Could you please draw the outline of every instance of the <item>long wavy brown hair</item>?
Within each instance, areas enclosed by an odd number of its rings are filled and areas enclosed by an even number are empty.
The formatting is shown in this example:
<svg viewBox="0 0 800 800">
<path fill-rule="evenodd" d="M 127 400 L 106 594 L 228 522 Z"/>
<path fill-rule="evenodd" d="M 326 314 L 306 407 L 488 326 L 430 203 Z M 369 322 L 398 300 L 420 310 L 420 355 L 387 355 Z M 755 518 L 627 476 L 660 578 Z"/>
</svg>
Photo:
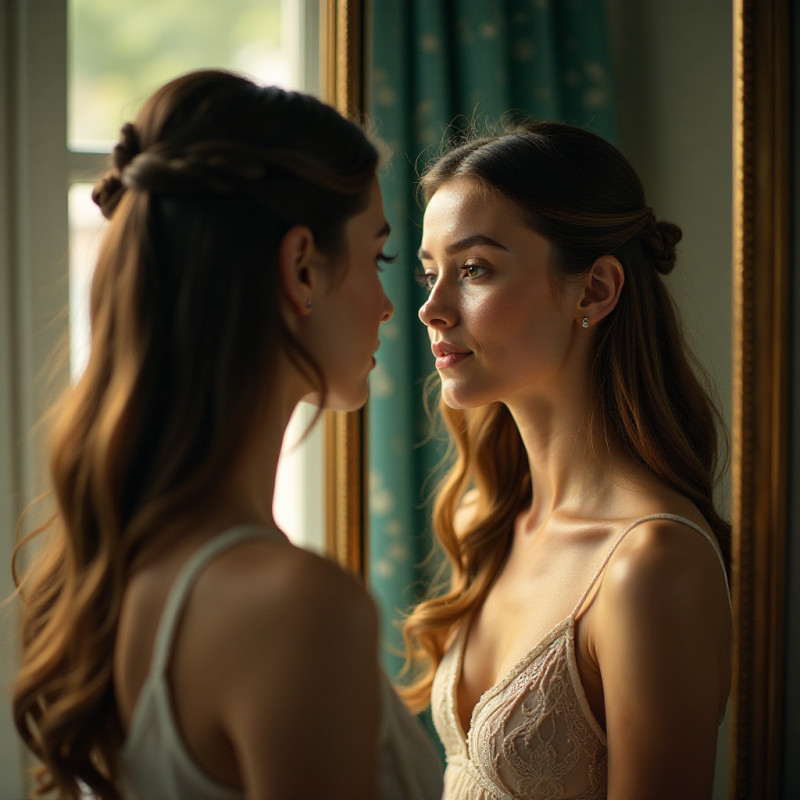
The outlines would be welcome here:
<svg viewBox="0 0 800 800">
<path fill-rule="evenodd" d="M 522 123 L 495 135 L 468 139 L 426 167 L 420 185 L 425 202 L 442 186 L 455 177 L 469 177 L 515 202 L 530 228 L 551 241 L 553 278 L 557 286 L 586 273 L 599 255 L 614 254 L 624 266 L 625 282 L 616 310 L 598 324 L 591 369 L 590 441 L 619 440 L 628 453 L 666 484 L 692 500 L 707 521 L 728 561 L 730 549 L 730 526 L 715 508 L 713 493 L 726 450 L 720 447 L 721 417 L 706 387 L 708 381 L 685 343 L 674 304 L 660 276 L 672 271 L 681 230 L 672 223 L 655 220 L 635 171 L 617 149 L 597 135 L 567 124 Z M 532 502 L 532 491 L 527 454 L 511 413 L 501 402 L 470 410 L 453 410 L 440 401 L 439 412 L 451 436 L 451 463 L 435 492 L 433 527 L 445 558 L 446 584 L 414 609 L 404 623 L 407 674 L 412 677 L 403 693 L 411 706 L 421 710 L 429 704 L 433 675 L 455 627 L 483 602 L 509 550 L 515 518 Z M 455 516 L 470 489 L 470 521 L 456 531 Z"/>
<path fill-rule="evenodd" d="M 78 798 L 86 787 L 104 800 L 118 797 L 117 754 L 123 738 L 112 685 L 113 653 L 123 591 L 134 560 L 145 544 L 150 552 L 170 543 L 157 540 L 168 521 L 201 512 L 215 482 L 242 450 L 274 381 L 275 352 L 286 353 L 324 396 L 325 386 L 321 370 L 290 332 L 282 315 L 276 252 L 284 233 L 295 224 L 308 225 L 319 248 L 334 257 L 344 250 L 344 223 L 365 207 L 378 160 L 377 150 L 359 127 L 313 97 L 257 84 L 222 70 L 184 75 L 160 89 L 147 101 L 134 124 L 124 126 L 109 169 L 92 194 L 110 222 L 94 273 L 90 306 L 92 345 L 86 370 L 51 417 L 49 472 L 56 511 L 51 521 L 19 541 L 15 557 L 15 578 L 22 601 L 22 658 L 13 691 L 14 721 L 25 743 L 41 761 L 34 794 Z M 21 549 L 34 536 L 37 541 L 30 570 L 20 577 Z"/>
</svg>

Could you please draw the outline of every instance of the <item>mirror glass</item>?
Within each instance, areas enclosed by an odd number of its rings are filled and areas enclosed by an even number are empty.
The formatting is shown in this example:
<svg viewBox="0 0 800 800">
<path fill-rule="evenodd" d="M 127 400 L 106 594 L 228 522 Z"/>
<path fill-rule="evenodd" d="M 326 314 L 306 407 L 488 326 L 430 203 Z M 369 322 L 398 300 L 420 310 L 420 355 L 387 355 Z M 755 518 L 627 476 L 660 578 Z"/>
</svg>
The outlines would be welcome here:
<svg viewBox="0 0 800 800">
<path fill-rule="evenodd" d="M 607 27 L 618 109 L 619 135 L 617 143 L 642 178 L 648 201 L 659 217 L 679 223 L 684 234 L 675 271 L 666 280 L 679 308 L 688 339 L 708 377 L 728 428 L 732 421 L 731 265 L 732 261 L 732 33 L 733 7 L 727 2 L 703 3 L 680 0 L 668 4 L 640 2 L 636 0 L 606 0 Z M 390 479 L 370 472 L 368 503 L 372 517 L 394 501 Z M 399 552 L 396 543 L 371 540 L 369 546 L 374 551 L 382 547 L 387 556 L 372 561 L 371 581 L 380 594 L 383 579 L 391 574 L 393 552 Z M 721 730 L 715 798 L 727 798 L 729 755 L 727 725 Z M 724 515 L 731 516 L 730 474 L 726 471 L 719 488 L 719 505 Z M 396 376 L 389 367 L 377 375 L 372 392 L 382 392 Z M 386 90 L 379 70 L 371 73 L 369 63 L 365 69 L 372 78 L 373 97 Z M 442 127 L 452 120 L 442 119 L 429 127 L 434 148 Z M 418 443 L 425 436 L 414 430 L 409 445 Z M 433 40 L 421 38 L 419 47 L 436 47 Z M 413 162 L 421 154 L 412 151 L 406 155 Z M 406 270 L 411 259 L 400 257 Z M 392 208 L 386 210 L 393 225 Z"/>
</svg>

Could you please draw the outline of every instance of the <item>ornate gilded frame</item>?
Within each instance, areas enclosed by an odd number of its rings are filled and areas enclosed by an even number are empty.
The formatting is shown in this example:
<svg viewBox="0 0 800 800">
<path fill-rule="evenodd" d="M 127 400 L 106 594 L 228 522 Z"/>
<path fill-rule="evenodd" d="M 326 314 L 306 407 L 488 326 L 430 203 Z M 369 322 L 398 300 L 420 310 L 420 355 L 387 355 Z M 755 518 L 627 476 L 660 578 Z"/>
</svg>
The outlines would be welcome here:
<svg viewBox="0 0 800 800">
<path fill-rule="evenodd" d="M 368 540 L 366 522 L 366 439 L 365 410 L 350 413 L 326 412 L 326 470 L 327 552 L 345 567 L 366 578 L 366 549 Z M 362 0 L 323 0 L 321 24 L 322 77 L 325 99 L 350 117 L 358 118 L 361 112 L 363 97 L 363 43 L 362 38 L 364 6 Z"/>
<path fill-rule="evenodd" d="M 734 0 L 734 252 L 733 275 L 734 311 L 733 352 L 734 372 L 733 463 L 733 525 L 734 679 L 732 699 L 730 799 L 740 800 L 779 797 L 783 748 L 782 744 L 786 575 L 789 362 L 790 184 L 790 0 Z M 367 543 L 364 413 L 327 413 L 327 453 L 328 550 L 341 563 L 363 576 Z M 330 103 L 355 116 L 362 105 L 363 0 L 325 0 L 322 31 L 324 83 Z"/>
<path fill-rule="evenodd" d="M 734 367 L 733 472 L 734 683 L 732 697 L 731 799 L 780 797 L 782 754 L 788 463 L 790 216 L 790 0 L 734 0 Z"/>
</svg>

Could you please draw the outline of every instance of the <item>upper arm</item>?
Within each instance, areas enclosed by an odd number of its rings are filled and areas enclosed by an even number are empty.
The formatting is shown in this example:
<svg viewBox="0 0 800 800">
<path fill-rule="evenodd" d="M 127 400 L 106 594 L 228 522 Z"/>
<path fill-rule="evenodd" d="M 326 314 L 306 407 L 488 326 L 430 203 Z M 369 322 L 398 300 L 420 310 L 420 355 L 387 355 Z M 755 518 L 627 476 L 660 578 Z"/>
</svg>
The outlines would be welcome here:
<svg viewBox="0 0 800 800">
<path fill-rule="evenodd" d="M 730 677 L 730 613 L 721 567 L 711 546 L 696 533 L 676 523 L 659 521 L 626 540 L 610 562 L 598 596 L 593 638 L 595 653 L 602 679 L 609 758 L 609 799 L 634 797 L 663 798 L 709 798 L 712 787 L 720 710 L 728 696 Z"/>
<path fill-rule="evenodd" d="M 355 800 L 374 800 L 377 783 L 377 745 L 380 704 L 379 668 L 377 661 L 377 616 L 373 605 L 361 587 L 330 563 L 307 562 L 293 574 L 283 576 L 289 588 L 276 618 L 270 614 L 262 631 L 257 608 L 249 624 L 241 628 L 251 632 L 237 641 L 233 682 L 228 688 L 224 724 L 237 757 L 245 796 L 253 798 L 317 799 L 346 797 Z"/>
</svg>

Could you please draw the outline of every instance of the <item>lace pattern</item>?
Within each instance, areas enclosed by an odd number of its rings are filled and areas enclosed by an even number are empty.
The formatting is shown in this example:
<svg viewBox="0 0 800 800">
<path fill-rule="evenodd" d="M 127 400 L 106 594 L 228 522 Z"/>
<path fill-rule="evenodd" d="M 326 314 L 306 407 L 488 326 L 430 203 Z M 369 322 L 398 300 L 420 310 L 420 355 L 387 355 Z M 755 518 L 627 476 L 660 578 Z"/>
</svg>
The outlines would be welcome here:
<svg viewBox="0 0 800 800">
<path fill-rule="evenodd" d="M 553 629 L 495 685 L 484 693 L 474 708 L 467 734 L 462 730 L 457 711 L 456 699 L 468 629 L 466 621 L 439 665 L 432 688 L 433 722 L 446 751 L 447 763 L 443 800 L 601 800 L 606 797 L 608 768 L 606 735 L 591 711 L 579 675 L 575 652 L 575 622 L 588 596 L 620 543 L 632 529 L 649 520 L 671 520 L 695 529 L 713 546 L 724 575 L 725 567 L 719 548 L 709 533 L 689 519 L 668 513 L 660 513 L 638 518 L 624 529 L 607 553 L 571 614 Z M 729 602 L 731 593 L 726 580 Z"/>
<path fill-rule="evenodd" d="M 589 709 L 578 676 L 574 653 L 574 618 L 570 616 L 555 628 L 498 683 L 481 697 L 473 711 L 469 733 L 465 736 L 457 715 L 456 694 L 466 636 L 465 625 L 444 658 L 436 675 L 433 690 L 433 713 L 436 729 L 445 747 L 448 763 L 445 779 L 444 800 L 503 800 L 510 798 L 529 800 L 598 800 L 606 796 L 607 764 L 605 735 Z"/>
</svg>

